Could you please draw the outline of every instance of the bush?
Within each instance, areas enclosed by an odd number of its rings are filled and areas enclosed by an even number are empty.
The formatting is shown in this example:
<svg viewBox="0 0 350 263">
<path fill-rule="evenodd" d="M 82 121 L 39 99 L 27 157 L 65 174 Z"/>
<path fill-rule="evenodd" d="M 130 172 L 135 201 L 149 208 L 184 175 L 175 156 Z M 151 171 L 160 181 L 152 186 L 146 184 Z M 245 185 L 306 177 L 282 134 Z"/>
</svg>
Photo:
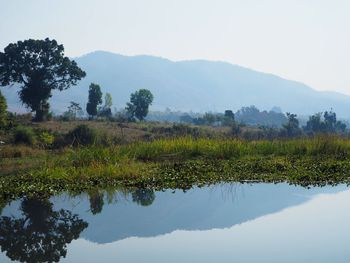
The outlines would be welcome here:
<svg viewBox="0 0 350 263">
<path fill-rule="evenodd" d="M 39 138 L 40 144 L 44 147 L 51 146 L 53 143 L 55 138 L 54 137 L 54 136 L 49 133 L 45 131 L 44 131 L 39 134 Z"/>
<path fill-rule="evenodd" d="M 31 128 L 27 127 L 19 126 L 14 129 L 13 136 L 13 140 L 15 144 L 20 144 L 35 145 L 36 141 L 36 137 L 34 132 Z"/>
<path fill-rule="evenodd" d="M 91 145 L 96 143 L 98 138 L 96 130 L 93 129 L 84 124 L 78 126 L 71 131 L 67 134 L 67 138 L 73 146 L 86 145 Z"/>
</svg>

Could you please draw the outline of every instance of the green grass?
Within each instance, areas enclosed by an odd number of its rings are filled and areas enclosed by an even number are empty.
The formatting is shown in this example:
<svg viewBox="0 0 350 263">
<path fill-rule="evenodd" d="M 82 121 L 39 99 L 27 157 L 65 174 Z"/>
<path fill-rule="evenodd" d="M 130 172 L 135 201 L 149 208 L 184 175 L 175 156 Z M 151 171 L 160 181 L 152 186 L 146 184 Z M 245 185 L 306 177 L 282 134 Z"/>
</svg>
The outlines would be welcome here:
<svg viewBox="0 0 350 263">
<path fill-rule="evenodd" d="M 117 150 L 119 155 L 125 155 L 131 158 L 139 160 L 153 160 L 155 161 L 168 158 L 173 159 L 182 159 L 186 160 L 199 157 L 213 159 L 229 159 L 240 158 L 246 156 L 264 156 L 268 155 L 281 156 L 313 156 L 330 155 L 343 156 L 350 154 L 350 140 L 342 139 L 337 137 L 326 136 L 322 137 L 317 137 L 312 139 L 308 138 L 285 140 L 263 141 L 265 140 L 253 141 L 246 141 L 238 139 L 225 140 L 211 139 L 194 139 L 190 137 L 179 138 L 164 140 L 156 140 L 152 142 L 140 142 L 120 147 Z"/>
<path fill-rule="evenodd" d="M 24 195 L 49 195 L 63 191 L 77 192 L 90 190 L 97 187 L 115 187 L 119 186 L 187 189 L 195 185 L 201 186 L 214 183 L 235 181 L 240 182 L 262 181 L 267 182 L 286 182 L 303 185 L 348 183 L 350 179 L 350 140 L 328 136 L 324 136 L 311 139 L 307 138 L 287 140 L 261 141 L 247 141 L 236 139 L 194 139 L 190 137 L 157 140 L 150 142 L 136 142 L 131 144 L 106 147 L 93 146 L 82 148 L 69 148 L 53 154 L 39 152 L 36 157 L 31 151 L 29 156 L 14 158 L 8 153 L 9 158 L 2 158 L 0 162 L 0 192 L 3 199 L 11 199 Z M 12 171 L 18 170 L 16 174 L 10 174 L 12 164 Z M 21 171 L 18 167 L 25 167 Z"/>
</svg>

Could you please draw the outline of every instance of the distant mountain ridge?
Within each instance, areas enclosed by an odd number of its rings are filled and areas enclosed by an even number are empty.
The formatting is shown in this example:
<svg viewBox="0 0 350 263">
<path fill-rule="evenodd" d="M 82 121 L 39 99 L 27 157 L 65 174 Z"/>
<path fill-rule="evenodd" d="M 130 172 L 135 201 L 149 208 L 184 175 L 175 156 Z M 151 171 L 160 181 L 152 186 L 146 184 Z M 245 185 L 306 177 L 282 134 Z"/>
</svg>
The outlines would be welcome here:
<svg viewBox="0 0 350 263">
<path fill-rule="evenodd" d="M 63 92 L 55 92 L 51 101 L 52 109 L 59 112 L 65 111 L 69 101 L 76 101 L 82 104 L 84 109 L 87 101 L 88 87 L 91 82 L 97 83 L 102 87 L 102 91 L 111 93 L 113 98 L 114 106 L 118 108 L 124 107 L 129 98 L 131 92 L 141 88 L 145 88 L 151 90 L 155 97 L 152 109 L 161 110 L 168 108 L 175 110 L 201 112 L 209 111 L 222 112 L 226 109 L 237 110 L 243 106 L 254 105 L 260 109 L 268 110 L 275 106 L 279 106 L 286 112 L 291 112 L 303 115 L 307 115 L 326 110 L 332 109 L 341 117 L 350 118 L 350 96 L 334 92 L 323 92 L 317 91 L 306 85 L 298 82 L 284 79 L 275 75 L 259 72 L 236 65 L 223 62 L 200 60 L 174 62 L 167 59 L 150 56 L 125 56 L 103 51 L 97 51 L 74 59 L 88 74 L 77 86 Z M 11 89 L 2 89 L 12 109 L 18 107 L 19 103 L 15 89 Z"/>
</svg>

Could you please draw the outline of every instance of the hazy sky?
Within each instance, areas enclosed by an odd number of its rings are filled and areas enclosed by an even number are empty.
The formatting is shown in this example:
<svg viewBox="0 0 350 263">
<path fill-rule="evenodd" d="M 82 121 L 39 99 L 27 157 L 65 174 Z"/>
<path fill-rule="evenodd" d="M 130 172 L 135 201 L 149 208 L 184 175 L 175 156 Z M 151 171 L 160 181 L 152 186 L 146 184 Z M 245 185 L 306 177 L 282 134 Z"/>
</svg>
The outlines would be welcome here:
<svg viewBox="0 0 350 263">
<path fill-rule="evenodd" d="M 286 78 L 300 81 L 320 90 L 332 90 L 350 94 L 350 0 L 344 0 L 133 0 L 62 0 L 58 1 L 44 0 L 0 0 L 0 48 L 1 52 L 8 43 L 29 38 L 54 38 L 64 44 L 67 56 L 77 56 L 96 50 L 104 50 L 126 55 L 147 54 L 165 57 L 174 60 L 197 59 L 222 60 L 261 71 L 276 74 Z"/>
</svg>

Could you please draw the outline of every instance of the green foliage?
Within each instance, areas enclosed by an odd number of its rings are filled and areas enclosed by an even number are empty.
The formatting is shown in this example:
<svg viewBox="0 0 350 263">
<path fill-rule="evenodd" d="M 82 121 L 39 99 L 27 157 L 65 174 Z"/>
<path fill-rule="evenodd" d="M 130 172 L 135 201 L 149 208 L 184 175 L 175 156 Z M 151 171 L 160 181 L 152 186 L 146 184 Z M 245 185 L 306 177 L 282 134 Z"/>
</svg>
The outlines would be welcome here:
<svg viewBox="0 0 350 263">
<path fill-rule="evenodd" d="M 192 119 L 192 123 L 196 125 L 204 125 L 215 126 L 219 126 L 224 123 L 223 122 L 224 118 L 225 118 L 223 114 L 206 112 L 202 117 L 194 118 Z"/>
<path fill-rule="evenodd" d="M 69 58 L 64 56 L 64 49 L 63 45 L 59 45 L 56 41 L 47 38 L 44 40 L 35 40 L 31 39 L 10 44 L 4 49 L 4 53 L 0 52 L 0 85 L 5 86 L 15 83 L 21 84 L 19 94 L 20 98 L 24 104 L 36 113 L 35 118 L 36 121 L 43 121 L 49 112 L 49 105 L 48 101 L 52 94 L 52 90 L 64 90 L 69 88 L 74 85 L 86 75 L 77 65 L 75 61 L 71 61 Z"/>
<path fill-rule="evenodd" d="M 136 189 L 136 190 L 132 192 L 132 201 L 142 206 L 148 206 L 152 204 L 155 199 L 155 194 L 153 190 L 151 189 Z"/>
<path fill-rule="evenodd" d="M 346 129 L 346 125 L 340 121 L 337 121 L 336 114 L 335 112 L 331 111 L 325 111 L 322 119 L 322 113 L 317 113 L 309 117 L 309 119 L 305 127 L 304 128 L 305 132 L 312 135 L 319 133 L 344 133 L 345 129 Z"/>
<path fill-rule="evenodd" d="M 7 118 L 7 105 L 5 97 L 2 94 L 0 90 L 0 129 L 2 129 L 6 126 Z"/>
<path fill-rule="evenodd" d="M 153 200 L 153 192 L 145 189 L 159 188 L 175 188 L 188 189 L 195 185 L 201 186 L 214 183 L 229 182 L 261 181 L 266 182 L 287 182 L 304 185 L 317 184 L 322 185 L 350 182 L 350 140 L 329 136 L 322 137 L 268 141 L 264 140 L 250 142 L 238 139 L 224 140 L 219 140 L 184 138 L 138 143 L 116 147 L 85 147 L 67 150 L 56 156 L 45 157 L 45 161 L 27 173 L 11 176 L 0 176 L 0 191 L 5 196 L 13 198 L 25 195 L 37 195 L 46 196 L 63 191 L 83 191 L 87 190 L 90 195 L 91 213 L 97 213 L 101 211 L 104 200 L 101 193 L 96 192 L 96 188 L 118 186 L 137 187 L 140 191 L 132 191 L 132 200 L 141 205 L 149 205 Z"/>
<path fill-rule="evenodd" d="M 94 191 L 89 193 L 90 209 L 91 213 L 94 215 L 101 213 L 104 205 L 104 193 L 98 192 L 100 191 Z"/>
<path fill-rule="evenodd" d="M 75 146 L 84 145 L 90 145 L 95 144 L 98 138 L 97 132 L 93 129 L 89 127 L 86 125 L 79 125 L 74 129 L 67 134 L 67 138 L 71 143 L 71 144 Z"/>
<path fill-rule="evenodd" d="M 233 111 L 231 110 L 225 110 L 224 116 L 232 120 L 234 120 L 235 117 Z"/>
<path fill-rule="evenodd" d="M 35 145 L 37 140 L 36 136 L 34 132 L 30 127 L 19 126 L 15 128 L 13 132 L 13 140 L 15 144 L 20 144 Z"/>
<path fill-rule="evenodd" d="M 112 103 L 112 97 L 110 93 L 106 93 L 105 96 L 105 102 L 104 106 L 100 108 L 98 112 L 98 116 L 102 117 L 111 118 L 112 116 L 112 109 L 111 111 Z"/>
<path fill-rule="evenodd" d="M 96 116 L 98 112 L 97 108 L 102 102 L 102 94 L 100 86 L 96 84 L 92 83 L 91 83 L 89 87 L 89 93 L 88 102 L 86 108 L 88 114 L 92 117 Z"/>
<path fill-rule="evenodd" d="M 225 126 L 230 126 L 234 124 L 235 124 L 235 116 L 232 110 L 225 110 L 224 116 L 222 121 L 222 125 Z"/>
<path fill-rule="evenodd" d="M 149 106 L 152 104 L 153 100 L 153 95 L 149 90 L 145 89 L 141 89 L 131 94 L 130 101 L 127 105 L 126 109 L 129 114 L 130 114 L 131 118 L 136 118 L 141 121 L 147 116 L 149 110 Z"/>
<path fill-rule="evenodd" d="M 98 112 L 98 116 L 100 117 L 111 118 L 112 116 L 112 112 L 110 108 L 101 108 Z"/>
<path fill-rule="evenodd" d="M 317 113 L 309 117 L 309 121 L 308 119 L 306 126 L 304 128 L 305 131 L 311 133 L 317 133 L 322 132 L 324 128 L 324 124 L 321 119 L 321 114 L 323 113 Z"/>
<path fill-rule="evenodd" d="M 300 136 L 302 133 L 300 128 L 299 127 L 299 122 L 297 118 L 296 119 L 297 115 L 296 114 L 286 113 L 288 120 L 288 122 L 287 123 L 283 125 L 283 129 L 281 131 L 281 135 L 285 137 L 291 137 Z"/>
<path fill-rule="evenodd" d="M 47 147 L 52 145 L 54 141 L 55 137 L 49 133 L 45 131 L 44 131 L 40 133 L 39 132 L 38 138 L 40 143 L 43 147 Z"/>
<path fill-rule="evenodd" d="M 105 96 L 105 103 L 104 108 L 109 108 L 109 110 L 112 106 L 113 105 L 112 101 L 112 97 L 110 93 L 106 93 Z"/>
</svg>

